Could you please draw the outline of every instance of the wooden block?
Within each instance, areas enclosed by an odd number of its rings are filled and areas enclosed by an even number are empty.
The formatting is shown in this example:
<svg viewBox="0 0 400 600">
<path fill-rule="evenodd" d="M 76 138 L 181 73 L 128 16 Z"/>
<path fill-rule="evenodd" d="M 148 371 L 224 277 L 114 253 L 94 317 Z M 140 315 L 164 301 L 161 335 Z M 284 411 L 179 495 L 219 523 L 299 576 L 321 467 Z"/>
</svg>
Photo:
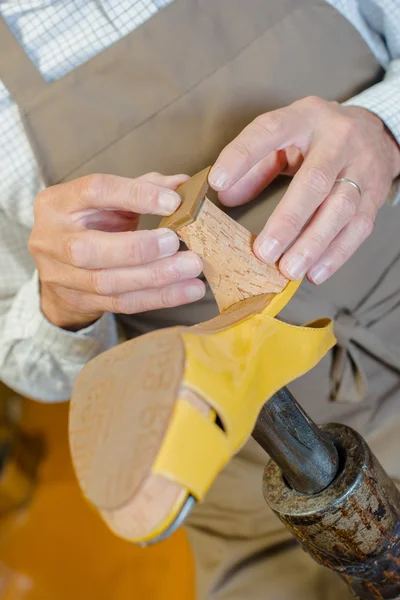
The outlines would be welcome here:
<svg viewBox="0 0 400 600">
<path fill-rule="evenodd" d="M 190 224 L 195 220 L 208 189 L 208 177 L 211 167 L 205 169 L 181 185 L 177 190 L 182 199 L 181 205 L 171 216 L 165 217 L 161 220 L 159 228 L 169 228 L 177 232 L 182 228 Z"/>
<path fill-rule="evenodd" d="M 188 247 L 203 258 L 203 272 L 212 290 L 221 313 L 227 308 L 245 299 L 260 295 L 281 292 L 287 284 L 287 280 L 279 271 L 275 265 L 267 265 L 259 260 L 252 251 L 255 236 L 242 227 L 206 198 L 201 206 L 199 214 L 193 223 L 179 229 L 178 234 Z"/>
<path fill-rule="evenodd" d="M 168 227 L 176 231 L 189 249 L 197 253 L 203 260 L 203 270 L 221 312 L 240 301 L 259 295 L 282 292 L 288 281 L 279 271 L 276 265 L 267 265 L 258 259 L 253 252 L 254 235 L 232 219 L 205 196 L 208 188 L 207 180 L 210 169 L 207 168 L 177 189 L 182 198 L 182 205 L 172 216 L 162 219 L 160 227 Z"/>
</svg>

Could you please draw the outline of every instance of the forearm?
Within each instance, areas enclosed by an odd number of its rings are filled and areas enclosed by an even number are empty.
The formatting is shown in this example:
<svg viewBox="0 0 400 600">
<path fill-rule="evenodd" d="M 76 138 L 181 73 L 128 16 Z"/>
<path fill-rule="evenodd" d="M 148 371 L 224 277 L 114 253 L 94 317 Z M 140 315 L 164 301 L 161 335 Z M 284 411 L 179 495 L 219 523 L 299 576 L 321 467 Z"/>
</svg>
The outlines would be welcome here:
<svg viewBox="0 0 400 600">
<path fill-rule="evenodd" d="M 68 400 L 75 380 L 79 372 L 89 360 L 117 343 L 117 332 L 114 315 L 106 314 L 90 327 L 76 332 L 67 331 L 59 328 L 50 323 L 41 312 L 38 280 L 36 272 L 31 280 L 24 284 L 7 309 L 0 317 L 0 379 L 10 387 L 20 393 L 37 400 L 47 402 L 55 402 Z"/>
</svg>

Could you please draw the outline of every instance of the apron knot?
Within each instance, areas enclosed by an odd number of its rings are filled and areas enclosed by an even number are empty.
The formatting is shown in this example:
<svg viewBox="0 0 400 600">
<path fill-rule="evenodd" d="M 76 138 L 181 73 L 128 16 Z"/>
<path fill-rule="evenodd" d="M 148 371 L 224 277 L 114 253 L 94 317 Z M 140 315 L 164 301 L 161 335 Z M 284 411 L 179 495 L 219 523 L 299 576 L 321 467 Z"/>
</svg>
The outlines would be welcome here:
<svg viewBox="0 0 400 600">
<path fill-rule="evenodd" d="M 337 345 L 344 348 L 348 348 L 353 337 L 358 323 L 356 318 L 349 309 L 341 309 L 335 318 L 334 325 L 335 335 L 337 339 Z"/>
<path fill-rule="evenodd" d="M 367 380 L 363 367 L 363 354 L 372 357 L 383 365 L 400 374 L 400 349 L 383 342 L 368 326 L 363 325 L 349 309 L 341 309 L 334 320 L 334 329 L 337 340 L 337 344 L 333 351 L 333 360 L 331 372 L 331 400 L 339 402 L 349 403 L 360 402 L 366 395 L 368 387 Z"/>
<path fill-rule="evenodd" d="M 357 336 L 357 331 L 360 326 L 354 314 L 349 309 L 341 309 L 334 320 L 334 329 L 337 340 L 337 344 L 333 351 L 333 360 L 331 374 L 331 401 L 350 403 L 359 402 L 365 397 L 367 390 L 367 382 L 365 374 L 362 368 L 360 352 L 355 343 Z"/>
</svg>

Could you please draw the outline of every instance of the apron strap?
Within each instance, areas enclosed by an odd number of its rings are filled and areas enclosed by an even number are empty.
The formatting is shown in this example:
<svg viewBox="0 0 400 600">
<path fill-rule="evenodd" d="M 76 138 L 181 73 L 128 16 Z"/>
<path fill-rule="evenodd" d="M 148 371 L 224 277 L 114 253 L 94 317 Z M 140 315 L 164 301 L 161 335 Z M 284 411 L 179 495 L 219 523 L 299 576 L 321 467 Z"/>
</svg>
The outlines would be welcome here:
<svg viewBox="0 0 400 600">
<path fill-rule="evenodd" d="M 12 33 L 4 19 L 0 16 L 0 79 L 4 84 L 17 103 L 21 106 L 25 105 L 30 98 L 34 98 L 47 84 L 24 50 Z"/>
</svg>

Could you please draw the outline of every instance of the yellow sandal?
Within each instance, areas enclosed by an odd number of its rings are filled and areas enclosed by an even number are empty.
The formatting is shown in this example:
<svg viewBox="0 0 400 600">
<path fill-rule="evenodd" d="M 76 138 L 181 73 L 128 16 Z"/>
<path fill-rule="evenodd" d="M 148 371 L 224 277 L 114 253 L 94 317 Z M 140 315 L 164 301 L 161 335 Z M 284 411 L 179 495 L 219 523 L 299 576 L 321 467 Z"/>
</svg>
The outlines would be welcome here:
<svg viewBox="0 0 400 600">
<path fill-rule="evenodd" d="M 207 170 L 180 188 L 183 200 L 177 220 L 166 224 L 176 230 L 188 246 L 203 255 L 204 270 L 222 312 L 217 318 L 191 328 L 177 327 L 156 331 L 124 343 L 93 359 L 79 375 L 72 396 L 70 414 L 70 439 L 72 458 L 79 482 L 85 496 L 98 510 L 111 529 L 120 537 L 144 544 L 160 539 L 181 523 L 194 501 L 201 502 L 218 474 L 250 436 L 262 406 L 273 394 L 291 381 L 313 368 L 335 343 L 331 320 L 324 319 L 299 327 L 284 323 L 275 318 L 296 291 L 300 282 L 286 282 L 275 267 L 270 267 L 257 260 L 251 250 L 253 236 L 221 212 L 218 224 L 227 223 L 235 244 L 223 253 L 215 229 L 201 241 L 197 233 L 207 231 L 207 220 L 204 216 L 219 210 L 205 198 Z M 226 273 L 236 255 L 235 275 L 230 279 Z M 249 277 L 245 278 L 237 267 L 241 260 Z M 256 265 L 249 271 L 249 260 Z M 220 250 L 213 255 L 213 245 Z M 224 229 L 223 239 L 229 239 Z"/>
</svg>

